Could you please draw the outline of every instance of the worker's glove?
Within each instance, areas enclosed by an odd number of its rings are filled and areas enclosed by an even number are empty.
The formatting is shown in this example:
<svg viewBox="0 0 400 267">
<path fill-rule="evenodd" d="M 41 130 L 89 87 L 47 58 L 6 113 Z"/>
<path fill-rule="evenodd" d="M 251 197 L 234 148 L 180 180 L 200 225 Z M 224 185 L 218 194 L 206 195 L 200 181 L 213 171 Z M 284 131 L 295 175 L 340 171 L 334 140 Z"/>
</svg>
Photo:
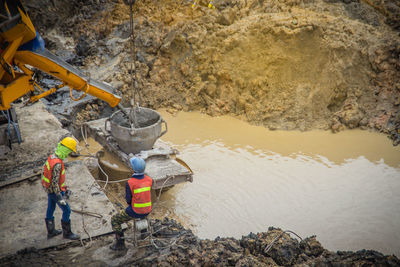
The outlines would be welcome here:
<svg viewBox="0 0 400 267">
<path fill-rule="evenodd" d="M 58 203 L 59 204 L 63 206 L 65 206 L 67 203 L 63 195 L 59 194 L 57 197 Z"/>
<path fill-rule="evenodd" d="M 68 200 L 69 200 L 70 196 L 72 193 L 72 191 L 68 189 L 65 191 L 65 193 L 64 197 Z"/>
</svg>

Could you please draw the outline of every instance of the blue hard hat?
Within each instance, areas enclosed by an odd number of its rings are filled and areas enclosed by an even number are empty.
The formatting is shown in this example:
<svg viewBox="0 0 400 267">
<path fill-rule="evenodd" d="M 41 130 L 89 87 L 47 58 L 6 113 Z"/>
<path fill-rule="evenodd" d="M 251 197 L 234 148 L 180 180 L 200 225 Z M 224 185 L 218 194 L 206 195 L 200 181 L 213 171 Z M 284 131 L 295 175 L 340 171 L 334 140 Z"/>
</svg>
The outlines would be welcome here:
<svg viewBox="0 0 400 267">
<path fill-rule="evenodd" d="M 146 165 L 145 161 L 141 158 L 137 157 L 132 157 L 130 160 L 131 165 L 134 172 L 134 174 L 139 174 L 137 175 L 144 174 L 144 172 Z"/>
</svg>

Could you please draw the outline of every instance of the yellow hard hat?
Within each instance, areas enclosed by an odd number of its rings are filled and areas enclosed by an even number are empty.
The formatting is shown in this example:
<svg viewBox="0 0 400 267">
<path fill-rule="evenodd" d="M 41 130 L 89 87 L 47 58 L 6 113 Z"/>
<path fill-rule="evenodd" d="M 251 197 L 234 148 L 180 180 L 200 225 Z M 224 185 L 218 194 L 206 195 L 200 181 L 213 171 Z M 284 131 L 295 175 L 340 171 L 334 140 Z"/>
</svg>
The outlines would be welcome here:
<svg viewBox="0 0 400 267">
<path fill-rule="evenodd" d="M 61 142 L 61 144 L 70 149 L 76 153 L 77 152 L 76 148 L 77 146 L 77 142 L 74 138 L 70 137 L 68 137 L 64 138 Z"/>
</svg>

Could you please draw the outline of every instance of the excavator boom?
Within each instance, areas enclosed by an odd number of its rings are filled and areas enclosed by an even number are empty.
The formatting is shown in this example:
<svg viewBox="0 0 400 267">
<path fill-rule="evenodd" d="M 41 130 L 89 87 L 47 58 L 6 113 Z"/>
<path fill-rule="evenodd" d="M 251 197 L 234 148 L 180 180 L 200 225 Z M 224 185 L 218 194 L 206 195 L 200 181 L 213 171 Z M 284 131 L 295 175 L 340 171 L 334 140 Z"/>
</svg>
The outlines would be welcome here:
<svg viewBox="0 0 400 267">
<path fill-rule="evenodd" d="M 89 94 L 106 102 L 112 107 L 117 106 L 121 99 L 112 93 L 112 87 L 104 83 L 93 80 L 82 72 L 54 55 L 44 48 L 44 42 L 36 31 L 27 13 L 20 0 L 1 0 L 0 11 L 0 110 L 8 110 L 11 106 L 12 102 L 26 94 L 34 91 L 34 82 L 32 79 L 33 72 L 25 65 L 29 65 L 45 72 L 59 79 L 66 85 L 75 90 L 83 91 L 83 95 Z M 32 96 L 31 101 L 37 100 L 39 96 Z M 22 72 L 15 69 L 17 65 Z M 48 94 L 41 94 L 40 96 L 44 96 Z"/>
<path fill-rule="evenodd" d="M 83 94 L 89 94 L 106 102 L 112 107 L 117 106 L 121 99 L 120 97 L 112 93 L 113 88 L 105 83 L 90 79 L 90 77 L 86 75 L 81 71 L 59 58 L 46 49 L 42 51 L 16 51 L 14 58 L 16 62 L 29 65 L 45 72 L 61 80 L 66 85 L 76 90 L 85 92 Z"/>
<path fill-rule="evenodd" d="M 108 84 L 91 79 L 90 75 L 86 75 L 81 71 L 49 52 L 44 46 L 44 41 L 36 31 L 29 17 L 20 0 L 0 0 L 0 155 L 5 153 L 2 153 L 4 146 L 11 148 L 11 144 L 16 142 L 20 143 L 21 139 L 16 116 L 11 104 L 16 100 L 29 93 L 30 93 L 30 102 L 34 102 L 41 98 L 53 93 L 58 89 L 65 85 L 70 87 L 70 90 L 82 91 L 81 97 L 77 99 L 73 99 L 71 91 L 70 95 L 73 100 L 78 100 L 89 94 L 108 103 L 112 107 L 118 106 L 121 98 L 113 93 L 113 88 Z M 38 69 L 47 73 L 62 81 L 62 84 L 39 94 L 34 94 L 36 83 L 33 78 L 33 71 L 31 67 Z"/>
</svg>

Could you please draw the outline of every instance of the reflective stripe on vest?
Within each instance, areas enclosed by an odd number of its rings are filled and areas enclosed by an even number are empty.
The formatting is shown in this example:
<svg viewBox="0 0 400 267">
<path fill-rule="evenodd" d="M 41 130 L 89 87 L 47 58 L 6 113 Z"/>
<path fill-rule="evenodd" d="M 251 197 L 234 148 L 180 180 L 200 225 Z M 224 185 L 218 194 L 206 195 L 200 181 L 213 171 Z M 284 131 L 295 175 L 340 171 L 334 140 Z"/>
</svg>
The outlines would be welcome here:
<svg viewBox="0 0 400 267">
<path fill-rule="evenodd" d="M 134 191 L 135 195 L 137 193 L 145 192 L 146 191 L 150 191 L 151 189 L 151 187 L 142 187 L 144 188 L 134 189 Z"/>
<path fill-rule="evenodd" d="M 51 183 L 49 182 L 51 181 L 42 174 L 42 180 L 43 180 L 47 183 Z"/>
<path fill-rule="evenodd" d="M 134 207 L 140 208 L 143 207 L 148 207 L 152 205 L 152 203 L 150 202 L 146 202 L 148 203 L 134 203 Z"/>
<path fill-rule="evenodd" d="M 138 214 L 148 214 L 152 211 L 151 192 L 151 187 L 153 183 L 152 179 L 146 175 L 141 179 L 133 177 L 128 181 L 128 184 L 132 194 L 131 206 L 134 212 Z"/>
<path fill-rule="evenodd" d="M 65 185 L 65 170 L 64 165 L 62 160 L 56 157 L 52 158 L 52 155 L 50 155 L 45 163 L 45 166 L 43 170 L 42 177 L 41 182 L 42 180 L 42 184 L 45 188 L 49 188 L 52 182 L 52 177 L 53 167 L 57 164 L 61 164 L 61 171 L 59 179 L 59 187 L 61 191 L 65 191 L 66 190 Z"/>
</svg>

